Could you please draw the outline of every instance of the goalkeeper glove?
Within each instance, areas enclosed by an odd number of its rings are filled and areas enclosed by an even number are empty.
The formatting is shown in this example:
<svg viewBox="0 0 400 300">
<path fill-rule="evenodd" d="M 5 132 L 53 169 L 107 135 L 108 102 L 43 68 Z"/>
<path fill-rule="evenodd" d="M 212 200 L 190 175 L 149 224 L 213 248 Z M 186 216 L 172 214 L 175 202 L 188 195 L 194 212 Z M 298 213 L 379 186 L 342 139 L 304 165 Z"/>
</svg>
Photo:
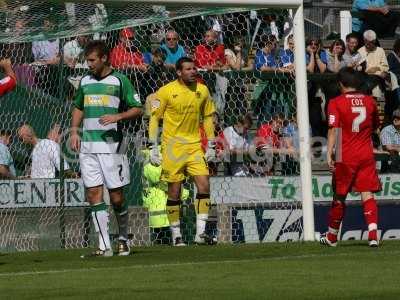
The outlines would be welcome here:
<svg viewBox="0 0 400 300">
<path fill-rule="evenodd" d="M 214 140 L 210 140 L 209 142 L 208 140 L 208 146 L 205 154 L 205 158 L 207 162 L 208 162 L 212 161 L 216 159 L 216 153 L 215 146 L 216 148 L 215 142 Z"/>
<path fill-rule="evenodd" d="M 161 155 L 159 150 L 159 146 L 157 144 L 153 144 L 149 146 L 150 150 L 150 163 L 155 166 L 160 166 L 161 164 L 162 158 L 161 160 Z"/>
</svg>

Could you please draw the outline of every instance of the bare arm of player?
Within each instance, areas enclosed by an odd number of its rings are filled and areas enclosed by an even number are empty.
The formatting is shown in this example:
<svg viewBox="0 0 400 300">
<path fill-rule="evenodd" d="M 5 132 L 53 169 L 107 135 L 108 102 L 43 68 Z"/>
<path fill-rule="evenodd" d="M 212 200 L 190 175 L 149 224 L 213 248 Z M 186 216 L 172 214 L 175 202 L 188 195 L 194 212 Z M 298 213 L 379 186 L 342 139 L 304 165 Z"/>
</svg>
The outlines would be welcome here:
<svg viewBox="0 0 400 300">
<path fill-rule="evenodd" d="M 335 162 L 333 156 L 334 158 L 334 149 L 336 141 L 336 128 L 332 127 L 328 129 L 328 133 L 327 150 L 327 161 L 329 169 L 332 171 L 334 170 L 334 164 Z"/>
<path fill-rule="evenodd" d="M 78 131 L 84 115 L 83 111 L 78 109 L 79 108 L 74 108 L 72 114 L 71 126 L 70 131 L 70 146 L 72 150 L 78 152 L 80 148 L 80 139 Z"/>
<path fill-rule="evenodd" d="M 99 123 L 104 126 L 123 120 L 135 119 L 141 115 L 142 115 L 143 111 L 141 108 L 137 107 L 133 107 L 126 111 L 115 115 L 106 115 L 102 116 L 99 120 Z"/>
</svg>

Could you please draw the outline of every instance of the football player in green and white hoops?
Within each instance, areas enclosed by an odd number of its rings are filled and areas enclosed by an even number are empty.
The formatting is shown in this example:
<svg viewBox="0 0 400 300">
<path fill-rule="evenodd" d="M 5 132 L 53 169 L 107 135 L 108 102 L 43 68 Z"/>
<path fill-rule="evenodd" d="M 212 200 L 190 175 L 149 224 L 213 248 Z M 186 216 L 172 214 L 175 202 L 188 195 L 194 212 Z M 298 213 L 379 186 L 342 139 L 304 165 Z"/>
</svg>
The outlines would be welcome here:
<svg viewBox="0 0 400 300">
<path fill-rule="evenodd" d="M 91 41 L 86 47 L 84 52 L 90 72 L 81 79 L 74 101 L 75 107 L 72 113 L 70 144 L 72 150 L 79 152 L 79 157 L 83 182 L 86 190 L 87 200 L 91 206 L 93 223 L 99 238 L 99 248 L 92 254 L 96 256 L 113 256 L 108 229 L 109 217 L 103 197 L 103 184 L 108 189 L 111 203 L 115 212 L 119 228 L 118 255 L 129 255 L 130 251 L 127 241 L 128 237 L 128 215 L 127 204 L 123 196 L 123 187 L 131 182 L 128 162 L 126 154 L 120 153 L 121 145 L 123 140 L 120 121 L 139 117 L 142 113 L 142 107 L 139 96 L 127 77 L 117 72 L 110 67 L 108 62 L 109 54 L 109 49 L 103 41 Z M 81 137 L 78 131 L 83 121 L 83 131 Z M 123 106 L 128 108 L 123 112 Z"/>
</svg>

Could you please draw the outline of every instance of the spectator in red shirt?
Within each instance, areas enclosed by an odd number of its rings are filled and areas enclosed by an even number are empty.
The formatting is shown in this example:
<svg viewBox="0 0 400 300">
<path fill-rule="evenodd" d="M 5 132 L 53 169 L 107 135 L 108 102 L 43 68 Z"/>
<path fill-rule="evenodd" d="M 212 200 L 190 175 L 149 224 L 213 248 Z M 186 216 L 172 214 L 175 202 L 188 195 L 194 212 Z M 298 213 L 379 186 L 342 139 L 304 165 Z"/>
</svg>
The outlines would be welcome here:
<svg viewBox="0 0 400 300">
<path fill-rule="evenodd" d="M 204 40 L 204 44 L 198 45 L 195 49 L 194 58 L 195 56 L 195 63 L 197 67 L 208 70 L 213 71 L 228 69 L 228 66 L 226 65 L 225 50 L 224 45 L 218 43 L 218 37 L 217 33 L 213 30 L 208 30 L 205 35 Z"/>
<path fill-rule="evenodd" d="M 4 59 L 0 60 L 0 68 L 4 69 L 5 76 L 4 78 L 0 80 L 0 96 L 14 89 L 16 85 L 16 77 L 14 72 L 12 68 L 10 59 Z"/>
<path fill-rule="evenodd" d="M 145 63 L 144 57 L 135 44 L 135 39 L 133 30 L 129 28 L 125 28 L 119 32 L 119 42 L 117 46 L 113 48 L 110 54 L 110 59 L 111 65 L 115 68 L 123 69 L 128 68 L 136 68 L 141 71 L 146 72 L 148 68 L 148 64 Z"/>
<path fill-rule="evenodd" d="M 255 144 L 257 148 L 268 149 L 279 149 L 281 146 L 281 138 L 279 133 L 282 128 L 283 124 L 283 120 L 279 115 L 275 115 L 270 122 L 261 125 L 258 129 L 256 133 L 256 137 Z"/>
</svg>

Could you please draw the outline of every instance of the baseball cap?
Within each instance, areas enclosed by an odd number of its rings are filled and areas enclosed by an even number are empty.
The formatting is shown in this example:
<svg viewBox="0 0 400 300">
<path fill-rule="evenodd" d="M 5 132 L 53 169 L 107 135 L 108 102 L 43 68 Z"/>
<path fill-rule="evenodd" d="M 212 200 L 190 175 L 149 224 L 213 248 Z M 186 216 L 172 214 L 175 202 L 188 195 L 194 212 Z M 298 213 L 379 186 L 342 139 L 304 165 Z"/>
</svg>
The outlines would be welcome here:
<svg viewBox="0 0 400 300">
<path fill-rule="evenodd" d="M 121 30 L 119 34 L 121 38 L 122 37 L 126 38 L 130 38 L 134 37 L 134 31 L 132 29 L 128 28 L 125 28 Z"/>
<path fill-rule="evenodd" d="M 392 116 L 396 118 L 399 118 L 400 120 L 400 109 L 397 109 L 393 111 Z"/>
</svg>

